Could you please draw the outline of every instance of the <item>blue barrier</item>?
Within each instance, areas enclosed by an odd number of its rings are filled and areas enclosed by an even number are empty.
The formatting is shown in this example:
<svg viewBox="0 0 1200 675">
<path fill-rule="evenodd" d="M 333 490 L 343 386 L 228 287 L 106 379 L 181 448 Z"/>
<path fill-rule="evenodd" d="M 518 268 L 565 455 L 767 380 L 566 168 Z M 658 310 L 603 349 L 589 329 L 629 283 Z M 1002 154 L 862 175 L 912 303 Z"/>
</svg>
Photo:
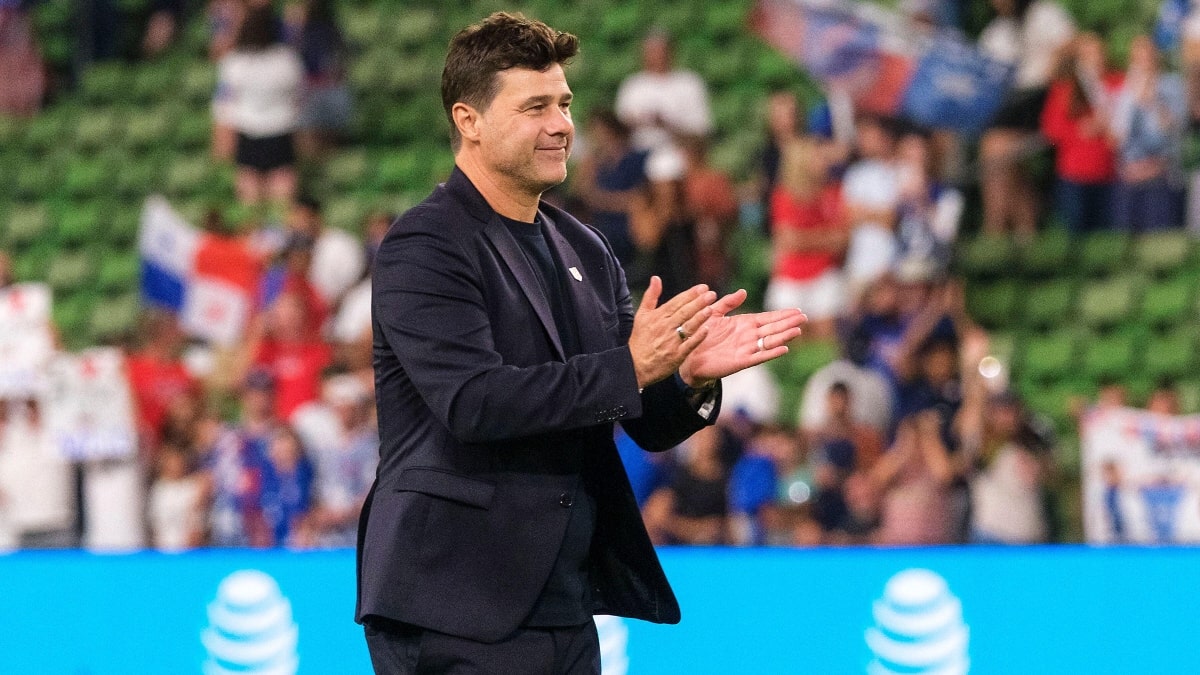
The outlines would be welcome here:
<svg viewBox="0 0 1200 675">
<path fill-rule="evenodd" d="M 1200 548 L 970 548 L 891 550 L 667 549 L 660 552 L 683 608 L 683 623 L 672 627 L 616 619 L 600 621 L 606 675 L 677 673 L 778 673 L 799 674 L 967 672 L 981 674 L 1200 673 L 1200 650 L 1193 649 L 1195 614 L 1200 604 Z M 0 557 L 0 672 L 77 675 L 294 672 L 338 675 L 371 672 L 360 628 L 353 623 L 354 557 L 350 551 L 295 553 L 244 551 L 203 551 L 185 554 L 94 555 L 74 552 L 24 552 Z"/>
</svg>

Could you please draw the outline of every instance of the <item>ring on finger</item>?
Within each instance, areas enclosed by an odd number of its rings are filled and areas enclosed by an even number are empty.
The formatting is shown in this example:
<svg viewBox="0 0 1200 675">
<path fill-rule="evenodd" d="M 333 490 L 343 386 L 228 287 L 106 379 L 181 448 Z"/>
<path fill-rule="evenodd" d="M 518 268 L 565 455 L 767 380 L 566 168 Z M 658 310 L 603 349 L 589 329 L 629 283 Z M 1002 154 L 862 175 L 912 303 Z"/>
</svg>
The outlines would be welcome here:
<svg viewBox="0 0 1200 675">
<path fill-rule="evenodd" d="M 765 339 L 764 337 L 759 337 L 756 344 L 757 346 L 757 351 L 762 351 L 766 348 L 764 343 Z"/>
<path fill-rule="evenodd" d="M 688 336 L 684 329 L 682 325 L 681 325 L 676 328 L 676 332 L 682 342 L 688 340 Z"/>
</svg>

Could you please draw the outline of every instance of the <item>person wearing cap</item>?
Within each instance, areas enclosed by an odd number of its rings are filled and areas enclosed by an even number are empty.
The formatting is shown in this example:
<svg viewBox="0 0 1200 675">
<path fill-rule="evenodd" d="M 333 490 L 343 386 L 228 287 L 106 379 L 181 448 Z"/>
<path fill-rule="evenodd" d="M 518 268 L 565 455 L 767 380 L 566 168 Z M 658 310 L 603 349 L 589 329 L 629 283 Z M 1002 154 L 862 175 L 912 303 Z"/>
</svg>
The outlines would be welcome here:
<svg viewBox="0 0 1200 675">
<path fill-rule="evenodd" d="M 646 532 L 612 437 L 617 421 L 643 449 L 666 450 L 717 419 L 721 377 L 785 354 L 805 318 L 799 310 L 731 315 L 745 300 L 744 290 L 724 297 L 698 285 L 660 303 L 663 282 L 655 276 L 635 309 L 620 265 L 602 235 L 540 197 L 565 179 L 574 133 L 569 89 L 563 67 L 578 51 L 578 38 L 522 16 L 498 12 L 453 37 L 441 80 L 456 165 L 447 182 L 395 222 L 380 246 L 373 281 L 374 363 L 381 444 L 379 471 L 359 524 L 357 621 L 362 622 L 372 662 L 378 673 L 600 673 L 600 646 L 592 616 L 598 612 L 672 624 L 680 619 L 679 607 Z"/>
</svg>

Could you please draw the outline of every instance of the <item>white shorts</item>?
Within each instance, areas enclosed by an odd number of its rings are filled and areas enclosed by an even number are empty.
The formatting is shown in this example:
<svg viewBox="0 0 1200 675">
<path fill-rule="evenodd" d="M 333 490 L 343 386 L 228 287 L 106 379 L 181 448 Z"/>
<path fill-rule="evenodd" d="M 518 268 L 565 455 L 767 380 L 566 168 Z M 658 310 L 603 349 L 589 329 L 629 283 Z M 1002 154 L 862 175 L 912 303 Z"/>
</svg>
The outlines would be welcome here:
<svg viewBox="0 0 1200 675">
<path fill-rule="evenodd" d="M 812 320 L 823 320 L 837 317 L 847 305 L 846 290 L 842 273 L 836 269 L 831 269 L 817 277 L 806 281 L 778 278 L 772 278 L 767 288 L 764 304 L 767 310 L 799 308 Z"/>
</svg>

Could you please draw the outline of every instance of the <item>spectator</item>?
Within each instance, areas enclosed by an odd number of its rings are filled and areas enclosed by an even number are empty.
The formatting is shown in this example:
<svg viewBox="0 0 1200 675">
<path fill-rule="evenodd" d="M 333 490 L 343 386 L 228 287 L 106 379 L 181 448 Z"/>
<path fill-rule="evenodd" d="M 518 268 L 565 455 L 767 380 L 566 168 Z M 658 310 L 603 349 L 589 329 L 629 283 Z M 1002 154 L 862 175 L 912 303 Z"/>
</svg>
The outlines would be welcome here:
<svg viewBox="0 0 1200 675">
<path fill-rule="evenodd" d="M 1178 389 L 1173 381 L 1163 380 L 1158 382 L 1148 398 L 1146 409 L 1150 412 L 1165 415 L 1175 416 L 1181 414 L 1181 406 Z"/>
<path fill-rule="evenodd" d="M 324 325 L 329 313 L 329 305 L 311 282 L 314 240 L 306 234 L 292 232 L 288 237 L 278 254 L 275 263 L 271 265 L 263 276 L 259 296 L 258 306 L 265 308 L 270 306 L 282 295 L 286 294 L 294 296 L 302 300 L 312 328 L 318 331 Z"/>
<path fill-rule="evenodd" d="M 732 271 L 729 247 L 730 237 L 737 226 L 738 202 L 731 177 L 708 163 L 707 139 L 697 136 L 685 136 L 680 142 L 686 166 L 683 188 L 683 208 L 692 223 L 697 282 L 708 284 L 710 288 L 727 290 Z"/>
<path fill-rule="evenodd" d="M 307 535 L 312 544 L 324 547 L 353 547 L 356 541 L 358 517 L 374 478 L 379 455 L 378 432 L 374 425 L 374 413 L 371 389 L 352 374 L 335 374 L 323 382 L 321 403 L 305 406 L 296 412 L 294 428 L 303 441 L 315 466 L 314 505 L 308 522 Z"/>
<path fill-rule="evenodd" d="M 299 96 L 304 77 L 303 64 L 295 50 L 279 41 L 276 19 L 270 5 L 250 7 L 239 28 L 236 47 L 220 59 L 218 70 L 218 92 L 214 112 L 217 122 L 230 126 L 236 133 L 235 162 L 237 166 L 236 190 L 239 201 L 245 204 L 257 204 L 267 200 L 287 205 L 295 198 L 297 190 L 294 139 L 299 113 Z"/>
<path fill-rule="evenodd" d="M 291 233 L 307 237 L 313 242 L 312 258 L 309 270 L 309 281 L 328 307 L 334 307 L 351 287 L 361 280 L 366 269 L 366 256 L 362 241 L 348 232 L 337 228 L 325 227 L 321 203 L 310 196 L 302 196 L 289 208 L 287 226 Z"/>
<path fill-rule="evenodd" d="M 270 438 L 266 460 L 263 464 L 260 503 L 261 512 L 269 538 L 268 545 L 276 547 L 295 546 L 310 512 L 314 470 L 299 436 L 289 425 L 282 425 L 274 428 Z"/>
<path fill-rule="evenodd" d="M 199 385 L 188 371 L 180 357 L 184 339 L 176 316 L 160 310 L 147 310 L 142 316 L 142 326 L 138 333 L 143 342 L 137 351 L 126 358 L 126 366 L 135 406 L 139 436 L 142 440 L 142 448 L 146 458 L 152 460 L 155 447 L 160 439 L 167 414 L 177 399 L 198 393 Z"/>
<path fill-rule="evenodd" d="M 783 148 L 800 138 L 800 121 L 796 93 L 789 91 L 775 91 L 768 96 L 766 104 L 766 132 L 762 151 L 758 160 L 761 173 L 760 199 L 763 210 L 764 224 L 772 223 L 771 204 L 772 195 L 779 184 L 781 167 L 783 162 Z"/>
<path fill-rule="evenodd" d="M 635 250 L 630 231 L 630 203 L 639 189 L 643 189 L 647 179 L 645 171 L 646 151 L 632 149 L 630 142 L 631 129 L 610 110 L 598 109 L 588 116 L 588 140 L 589 152 L 579 164 L 575 173 L 574 189 L 590 212 L 592 225 L 605 235 L 622 265 L 628 267 L 633 261 Z"/>
<path fill-rule="evenodd" d="M 150 489 L 147 510 L 147 518 L 151 532 L 151 543 L 157 549 L 164 551 L 181 551 L 198 546 L 202 540 L 203 512 L 201 508 L 202 481 L 191 469 L 189 455 L 185 449 L 174 445 L 162 445 L 158 455 L 157 475 Z"/>
<path fill-rule="evenodd" d="M 809 318 L 805 333 L 817 339 L 830 339 L 834 333 L 834 321 L 844 308 L 845 290 L 840 264 L 849 241 L 848 216 L 844 207 L 840 186 L 828 180 L 828 166 L 820 147 L 808 139 L 792 141 L 783 148 L 780 180 L 770 201 L 772 245 L 775 261 L 764 304 L 767 309 L 801 307 Z"/>
<path fill-rule="evenodd" d="M 1074 20 L 1053 0 L 990 0 L 996 15 L 979 36 L 979 47 L 986 56 L 1015 67 L 1014 84 L 980 141 L 979 156 L 983 205 L 983 230 L 995 236 L 1010 232 L 1023 239 L 1031 238 L 1036 230 L 1039 207 L 1034 183 L 1021 162 L 1040 150 L 1040 142 L 1036 134 L 1050 81 L 1058 67 L 1063 52 L 1075 33 Z"/>
<path fill-rule="evenodd" d="M 143 55 L 148 58 L 156 58 L 168 50 L 175 41 L 180 23 L 184 20 L 184 14 L 187 9 L 183 0 L 154 0 L 150 7 L 150 13 L 142 38 L 141 47 Z"/>
<path fill-rule="evenodd" d="M 21 3 L 7 3 L 0 7 L 0 72 L 4 72 L 4 81 L 0 86 L 0 114 L 19 116 L 31 116 L 40 109 L 46 88 L 45 70 L 32 26 Z"/>
<path fill-rule="evenodd" d="M 0 422 L 0 510 L 11 537 L 18 548 L 64 548 L 77 546 L 79 541 L 75 528 L 77 508 L 74 472 L 71 465 L 62 457 L 50 433 L 42 423 L 40 405 L 34 400 L 14 400 L 0 401 L 4 410 L 4 420 Z"/>
<path fill-rule="evenodd" d="M 961 526 L 956 520 L 952 487 L 958 475 L 942 434 L 942 418 L 935 409 L 927 409 L 901 421 L 894 444 L 871 471 L 873 481 L 882 494 L 880 509 L 880 525 L 874 537 L 875 543 L 882 545 L 932 545 L 953 543 Z"/>
<path fill-rule="evenodd" d="M 1114 208 L 1115 227 L 1125 231 L 1163 229 L 1182 225 L 1180 181 L 1182 172 L 1180 151 L 1186 118 L 1186 103 L 1181 79 L 1174 73 L 1162 73 L 1159 55 L 1148 36 L 1138 36 L 1131 45 L 1129 67 L 1123 87 L 1117 97 L 1113 130 L 1119 144 L 1119 177 Z"/>
<path fill-rule="evenodd" d="M 856 139 L 857 159 L 847 168 L 842 184 L 842 193 L 851 228 L 850 241 L 844 266 L 852 302 L 857 299 L 865 287 L 888 270 L 894 262 L 897 245 L 895 235 L 900 195 L 900 175 L 895 153 L 897 140 L 892 122 L 873 116 L 861 116 L 858 121 Z"/>
<path fill-rule="evenodd" d="M 262 371 L 253 371 L 242 383 L 239 405 L 239 421 L 235 427 L 226 427 L 214 415 L 203 418 L 196 442 L 201 465 L 205 474 L 205 500 L 209 507 L 209 533 L 211 545 L 220 547 L 265 546 L 268 539 L 260 511 L 261 474 L 271 433 L 280 423 L 274 414 L 274 384 L 270 376 Z"/>
<path fill-rule="evenodd" d="M 722 432 L 719 427 L 709 426 L 695 433 L 681 449 L 680 460 L 672 473 L 667 486 L 659 490 L 648 500 L 643 512 L 652 540 L 659 544 L 673 543 L 699 545 L 714 545 L 726 542 L 727 493 L 729 482 L 729 468 L 722 460 Z"/>
<path fill-rule="evenodd" d="M 337 21 L 331 0 L 307 0 L 300 4 L 290 6 L 289 42 L 299 53 L 304 65 L 305 80 L 296 140 L 298 149 L 304 157 L 319 157 L 333 147 L 349 127 L 353 114 L 351 93 L 345 81 L 346 45 Z"/>
<path fill-rule="evenodd" d="M 770 424 L 779 420 L 780 394 L 779 386 L 767 365 L 760 365 L 745 369 L 722 379 L 722 409 L 732 414 L 720 416 L 717 424 L 728 424 L 732 420 L 744 421 L 754 424 Z"/>
<path fill-rule="evenodd" d="M 828 414 L 824 425 L 810 432 L 811 443 L 816 447 L 825 449 L 823 456 L 836 466 L 848 472 L 852 470 L 868 470 L 877 461 L 883 450 L 883 437 L 880 431 L 858 421 L 853 417 L 854 403 L 852 393 L 848 384 L 838 380 L 830 386 L 826 394 Z M 830 456 L 831 448 L 839 456 L 835 457 Z"/>
<path fill-rule="evenodd" d="M 898 145 L 899 183 L 899 196 L 896 268 L 902 276 L 916 274 L 929 278 L 943 278 L 948 271 L 964 205 L 962 193 L 939 180 L 935 167 L 937 163 L 931 137 L 923 132 L 911 131 L 902 136 Z"/>
<path fill-rule="evenodd" d="M 614 438 L 617 449 L 639 507 L 644 508 L 652 495 L 667 484 L 669 457 L 667 453 L 649 453 L 636 444 L 619 424 L 615 426 Z"/>
<path fill-rule="evenodd" d="M 1077 37 L 1061 76 L 1051 86 L 1041 118 L 1042 133 L 1056 149 L 1055 167 L 1057 176 L 1056 211 L 1068 230 L 1075 233 L 1107 229 L 1110 225 L 1113 183 L 1116 177 L 1116 159 L 1111 130 L 1113 102 L 1123 80 L 1122 74 L 1110 71 L 1106 63 L 1103 44 L 1095 34 L 1085 33 Z"/>
<path fill-rule="evenodd" d="M 828 425 L 831 416 L 828 392 L 838 382 L 845 383 L 849 394 L 850 414 L 855 424 L 866 425 L 879 434 L 887 434 L 893 427 L 894 392 L 890 380 L 869 364 L 871 357 L 871 335 L 860 329 L 855 329 L 843 340 L 841 357 L 817 370 L 807 381 L 803 390 L 798 418 L 799 427 L 810 436 Z"/>
<path fill-rule="evenodd" d="M 1028 544 L 1045 542 L 1050 535 L 1045 506 L 1045 490 L 1048 471 L 1045 449 L 1030 427 L 1020 400 L 1011 394 L 1001 393 L 991 397 L 981 422 L 983 430 L 975 456 L 975 469 L 970 480 L 971 513 L 971 540 L 977 543 Z"/>
<path fill-rule="evenodd" d="M 711 132 L 712 126 L 707 87 L 701 77 L 692 71 L 673 67 L 672 41 L 665 33 L 657 30 L 651 32 L 642 43 L 642 70 L 627 77 L 618 88 L 615 105 L 616 113 L 633 131 L 633 147 L 642 150 L 654 151 L 673 146 L 675 137 L 680 134 L 705 136 Z"/>
<path fill-rule="evenodd" d="M 677 294 L 695 284 L 695 271 L 694 226 L 685 209 L 683 185 L 686 169 L 683 155 L 672 147 L 654 153 L 647 160 L 647 185 L 635 193 L 630 206 L 630 231 L 635 250 L 634 263 L 626 270 L 628 286 L 635 289 L 644 288 L 653 274 L 662 278 L 664 295 Z"/>
<path fill-rule="evenodd" d="M 320 339 L 310 319 L 303 299 L 293 294 L 284 294 L 279 296 L 263 316 L 257 317 L 251 329 L 247 344 L 241 350 L 239 372 L 249 372 L 250 368 L 261 369 L 273 379 L 275 390 L 275 417 L 285 421 L 303 404 L 319 398 L 320 373 L 332 362 L 332 348 Z"/>
</svg>

